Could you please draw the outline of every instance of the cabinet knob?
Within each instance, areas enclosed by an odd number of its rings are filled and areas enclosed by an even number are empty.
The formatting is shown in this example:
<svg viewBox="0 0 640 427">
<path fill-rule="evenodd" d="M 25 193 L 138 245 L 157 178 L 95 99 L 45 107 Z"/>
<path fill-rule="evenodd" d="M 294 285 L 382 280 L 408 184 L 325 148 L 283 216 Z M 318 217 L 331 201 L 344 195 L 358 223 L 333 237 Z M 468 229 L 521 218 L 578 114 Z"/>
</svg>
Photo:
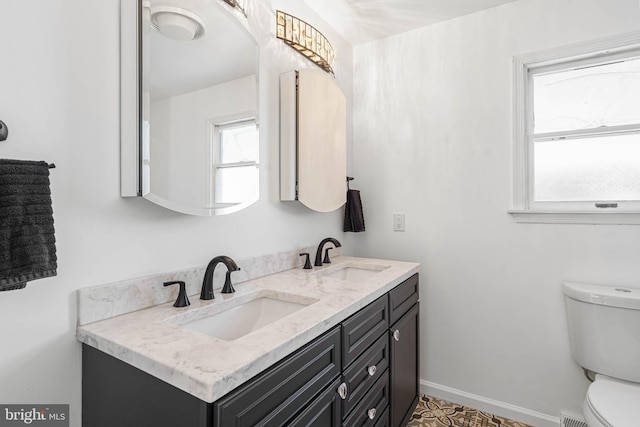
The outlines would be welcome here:
<svg viewBox="0 0 640 427">
<path fill-rule="evenodd" d="M 340 384 L 337 391 L 339 395 L 343 400 L 346 399 L 347 395 L 348 392 L 346 382 L 345 384 L 344 382 Z"/>
<path fill-rule="evenodd" d="M 373 366 L 369 366 L 367 370 L 369 375 L 372 376 L 374 376 L 376 372 L 377 369 L 375 365 L 371 365 Z"/>
<path fill-rule="evenodd" d="M 400 332 L 397 328 L 393 333 L 393 338 L 397 341 L 401 340 L 400 339 Z"/>
<path fill-rule="evenodd" d="M 367 416 L 368 414 L 369 419 L 373 420 L 375 418 L 376 414 L 376 408 L 372 408 L 367 411 Z"/>
<path fill-rule="evenodd" d="M 8 135 L 8 129 L 5 123 L 0 120 L 0 141 L 3 141 L 7 139 Z"/>
</svg>

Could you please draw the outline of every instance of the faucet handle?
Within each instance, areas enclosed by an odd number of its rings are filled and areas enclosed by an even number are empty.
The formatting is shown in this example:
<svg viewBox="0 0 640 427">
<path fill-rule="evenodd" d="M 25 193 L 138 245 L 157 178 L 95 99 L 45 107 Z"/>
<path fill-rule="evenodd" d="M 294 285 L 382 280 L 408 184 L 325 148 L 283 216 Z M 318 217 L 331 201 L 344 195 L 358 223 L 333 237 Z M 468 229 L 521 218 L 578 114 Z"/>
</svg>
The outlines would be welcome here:
<svg viewBox="0 0 640 427">
<path fill-rule="evenodd" d="M 235 290 L 231 281 L 231 273 L 235 271 L 240 271 L 240 267 L 235 270 L 227 270 L 226 275 L 225 282 L 221 291 L 221 293 L 233 293 L 236 291 Z"/>
<path fill-rule="evenodd" d="M 310 257 L 309 253 L 300 253 L 299 256 L 306 256 L 305 264 L 304 265 L 303 269 L 312 269 L 312 266 L 310 261 Z"/>
<path fill-rule="evenodd" d="M 323 263 L 331 263 L 331 261 L 329 257 L 329 250 L 334 249 L 333 247 L 329 247 L 325 249 L 325 253 Z"/>
<path fill-rule="evenodd" d="M 185 307 L 190 305 L 188 297 L 186 293 L 186 286 L 184 281 L 171 281 L 167 282 L 162 283 L 165 287 L 176 284 L 179 284 L 180 287 L 177 299 L 173 305 L 175 307 Z"/>
</svg>

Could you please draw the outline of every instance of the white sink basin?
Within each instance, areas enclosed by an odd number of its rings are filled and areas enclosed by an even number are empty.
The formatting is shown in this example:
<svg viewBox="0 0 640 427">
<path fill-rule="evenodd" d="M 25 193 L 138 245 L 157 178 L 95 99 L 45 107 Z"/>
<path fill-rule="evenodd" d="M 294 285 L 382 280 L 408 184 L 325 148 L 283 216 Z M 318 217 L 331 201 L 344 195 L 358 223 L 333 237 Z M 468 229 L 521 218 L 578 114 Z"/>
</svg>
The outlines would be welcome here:
<svg viewBox="0 0 640 427">
<path fill-rule="evenodd" d="M 302 298 L 300 302 L 293 302 L 271 296 L 263 296 L 257 295 L 255 298 L 243 303 L 234 305 L 222 311 L 193 320 L 182 321 L 179 318 L 171 321 L 182 327 L 194 331 L 226 341 L 233 341 L 285 317 L 313 303 L 314 299 Z M 226 301 L 221 303 L 225 305 L 231 301 Z"/>
<path fill-rule="evenodd" d="M 360 282 L 365 281 L 388 267 L 386 266 L 369 266 L 365 267 L 346 265 L 333 271 L 320 274 L 324 277 L 354 282 Z"/>
</svg>

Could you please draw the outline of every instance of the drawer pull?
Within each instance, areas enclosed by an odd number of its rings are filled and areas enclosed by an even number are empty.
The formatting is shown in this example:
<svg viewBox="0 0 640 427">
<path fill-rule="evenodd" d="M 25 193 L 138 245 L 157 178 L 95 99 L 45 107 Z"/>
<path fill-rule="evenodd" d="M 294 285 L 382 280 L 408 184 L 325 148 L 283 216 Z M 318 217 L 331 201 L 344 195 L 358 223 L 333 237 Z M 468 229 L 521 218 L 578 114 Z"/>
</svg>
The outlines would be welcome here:
<svg viewBox="0 0 640 427">
<path fill-rule="evenodd" d="M 367 411 L 367 416 L 368 414 L 369 419 L 373 420 L 376 416 L 376 408 L 372 408 Z"/>
<path fill-rule="evenodd" d="M 370 376 L 374 376 L 376 372 L 377 369 L 375 365 L 371 365 L 373 366 L 369 366 L 367 370 L 369 375 Z"/>
<path fill-rule="evenodd" d="M 400 341 L 400 332 L 397 328 L 393 333 L 393 337 L 396 341 Z"/>
<path fill-rule="evenodd" d="M 347 395 L 348 392 L 346 382 L 345 384 L 344 382 L 340 384 L 337 391 L 339 395 L 343 400 L 346 399 Z"/>
</svg>

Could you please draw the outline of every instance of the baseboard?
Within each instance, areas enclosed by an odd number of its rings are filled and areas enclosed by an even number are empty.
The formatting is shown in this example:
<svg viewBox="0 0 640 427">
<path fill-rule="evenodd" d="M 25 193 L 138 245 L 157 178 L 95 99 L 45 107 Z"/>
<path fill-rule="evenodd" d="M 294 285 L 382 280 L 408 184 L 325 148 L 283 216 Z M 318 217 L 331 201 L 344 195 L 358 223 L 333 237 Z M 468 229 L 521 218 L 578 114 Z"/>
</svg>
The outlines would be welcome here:
<svg viewBox="0 0 640 427">
<path fill-rule="evenodd" d="M 420 380 L 420 393 L 430 396 L 445 400 L 467 406 L 502 417 L 530 424 L 536 427 L 556 427 L 560 426 L 560 418 L 552 416 L 488 398 L 459 390 L 431 382 Z"/>
</svg>

